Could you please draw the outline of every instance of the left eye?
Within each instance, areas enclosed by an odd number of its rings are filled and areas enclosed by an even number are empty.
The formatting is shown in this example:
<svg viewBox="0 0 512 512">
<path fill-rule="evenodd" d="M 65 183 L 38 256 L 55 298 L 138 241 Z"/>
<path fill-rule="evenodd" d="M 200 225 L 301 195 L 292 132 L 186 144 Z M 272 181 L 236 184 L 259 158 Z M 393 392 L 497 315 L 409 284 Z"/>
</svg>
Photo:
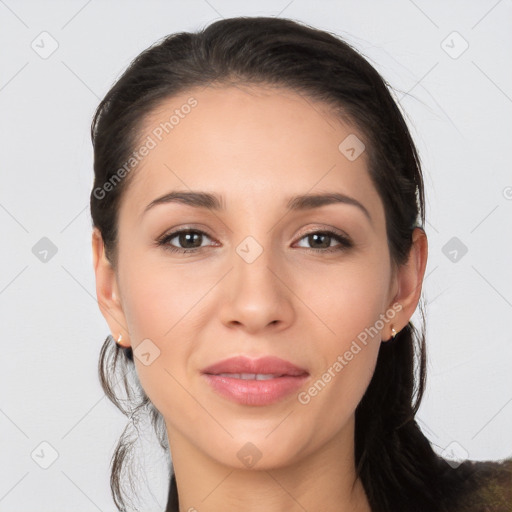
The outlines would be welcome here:
<svg viewBox="0 0 512 512">
<path fill-rule="evenodd" d="M 306 240 L 312 247 L 306 249 L 317 251 L 328 252 L 346 249 L 352 247 L 352 242 L 347 238 L 331 231 L 317 231 L 307 234 L 299 240 Z M 338 242 L 338 245 L 331 246 L 332 241 Z"/>
</svg>

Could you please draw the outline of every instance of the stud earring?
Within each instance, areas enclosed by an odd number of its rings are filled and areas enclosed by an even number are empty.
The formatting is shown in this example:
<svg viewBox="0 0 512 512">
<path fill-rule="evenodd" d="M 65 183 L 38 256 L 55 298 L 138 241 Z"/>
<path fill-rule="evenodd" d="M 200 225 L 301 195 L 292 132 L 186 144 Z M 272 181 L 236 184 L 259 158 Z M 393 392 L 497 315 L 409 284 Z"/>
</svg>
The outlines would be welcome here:
<svg viewBox="0 0 512 512">
<path fill-rule="evenodd" d="M 391 331 L 392 339 L 394 340 L 397 334 L 397 332 L 394 327 L 393 329 L 392 327 Z"/>
<path fill-rule="evenodd" d="M 115 342 L 118 348 L 121 349 L 125 356 L 128 360 L 133 361 L 133 354 L 131 346 L 124 346 L 120 344 L 120 343 L 123 338 L 121 332 L 116 340 L 112 335 L 112 338 Z"/>
</svg>

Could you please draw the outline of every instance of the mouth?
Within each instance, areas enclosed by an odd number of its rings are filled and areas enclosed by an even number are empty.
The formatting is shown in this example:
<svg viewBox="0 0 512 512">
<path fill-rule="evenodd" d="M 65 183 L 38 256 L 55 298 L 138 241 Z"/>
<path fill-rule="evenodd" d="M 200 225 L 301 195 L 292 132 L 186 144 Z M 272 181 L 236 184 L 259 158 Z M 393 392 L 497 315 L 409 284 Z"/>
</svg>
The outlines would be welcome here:
<svg viewBox="0 0 512 512">
<path fill-rule="evenodd" d="M 243 356 L 239 356 L 218 362 L 202 370 L 202 374 L 211 388 L 219 395 L 229 400 L 243 405 L 258 406 L 268 405 L 282 400 L 301 387 L 309 377 L 307 370 L 277 357 L 269 356 L 258 359 L 252 359 Z"/>
<path fill-rule="evenodd" d="M 239 374 L 231 373 L 221 373 L 215 375 L 237 379 L 246 380 L 268 380 L 285 376 L 282 374 L 257 374 L 243 373 Z"/>
</svg>

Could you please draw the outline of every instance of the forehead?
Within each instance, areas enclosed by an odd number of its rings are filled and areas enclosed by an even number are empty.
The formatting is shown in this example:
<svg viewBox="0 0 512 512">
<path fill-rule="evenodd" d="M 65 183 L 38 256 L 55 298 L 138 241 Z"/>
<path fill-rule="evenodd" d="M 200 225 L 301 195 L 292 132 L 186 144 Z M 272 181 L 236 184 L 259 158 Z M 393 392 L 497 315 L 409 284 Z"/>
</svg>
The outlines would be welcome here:
<svg viewBox="0 0 512 512">
<path fill-rule="evenodd" d="M 341 121 L 327 105 L 287 89 L 256 86 L 196 87 L 167 99 L 146 116 L 140 130 L 138 148 L 144 145 L 150 148 L 135 169 L 133 179 L 125 194 L 129 197 L 130 211 L 141 210 L 155 197 L 171 190 L 199 189 L 218 193 L 226 197 L 229 209 L 229 201 L 244 200 L 246 204 L 263 205 L 262 201 L 281 201 L 282 196 L 332 189 L 355 197 L 379 215 L 380 199 L 367 172 L 367 155 L 364 151 L 355 159 L 349 159 L 343 151 L 345 139 L 364 141 L 364 136 L 355 127 Z"/>
</svg>

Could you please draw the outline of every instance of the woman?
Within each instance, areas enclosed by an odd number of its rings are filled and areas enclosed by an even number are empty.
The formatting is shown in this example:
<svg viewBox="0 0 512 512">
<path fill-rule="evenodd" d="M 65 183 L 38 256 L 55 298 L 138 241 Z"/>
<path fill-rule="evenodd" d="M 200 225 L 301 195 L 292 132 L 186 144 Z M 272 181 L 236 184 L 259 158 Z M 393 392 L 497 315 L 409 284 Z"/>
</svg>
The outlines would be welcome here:
<svg viewBox="0 0 512 512">
<path fill-rule="evenodd" d="M 338 37 L 283 18 L 237 18 L 218 21 L 197 34 L 175 33 L 139 55 L 100 103 L 92 124 L 95 178 L 91 199 L 94 264 L 99 304 L 111 331 L 101 351 L 99 368 L 102 384 L 109 398 L 130 417 L 148 410 L 163 448 L 169 449 L 173 464 L 166 511 L 288 510 L 421 511 L 484 510 L 490 503 L 489 488 L 498 489 L 492 510 L 509 510 L 511 465 L 448 461 L 436 455 L 414 418 L 425 388 L 425 339 L 410 320 L 420 301 L 427 256 L 423 181 L 417 152 L 405 123 L 382 78 L 366 60 Z M 121 511 L 126 506 L 119 482 L 129 446 L 123 436 L 114 455 L 111 483 L 115 503 Z M 135 405 L 126 409 L 112 388 L 121 377 Z M 133 367 L 136 371 L 137 401 L 125 376 Z M 415 389 L 414 356 L 419 363 Z"/>
</svg>

